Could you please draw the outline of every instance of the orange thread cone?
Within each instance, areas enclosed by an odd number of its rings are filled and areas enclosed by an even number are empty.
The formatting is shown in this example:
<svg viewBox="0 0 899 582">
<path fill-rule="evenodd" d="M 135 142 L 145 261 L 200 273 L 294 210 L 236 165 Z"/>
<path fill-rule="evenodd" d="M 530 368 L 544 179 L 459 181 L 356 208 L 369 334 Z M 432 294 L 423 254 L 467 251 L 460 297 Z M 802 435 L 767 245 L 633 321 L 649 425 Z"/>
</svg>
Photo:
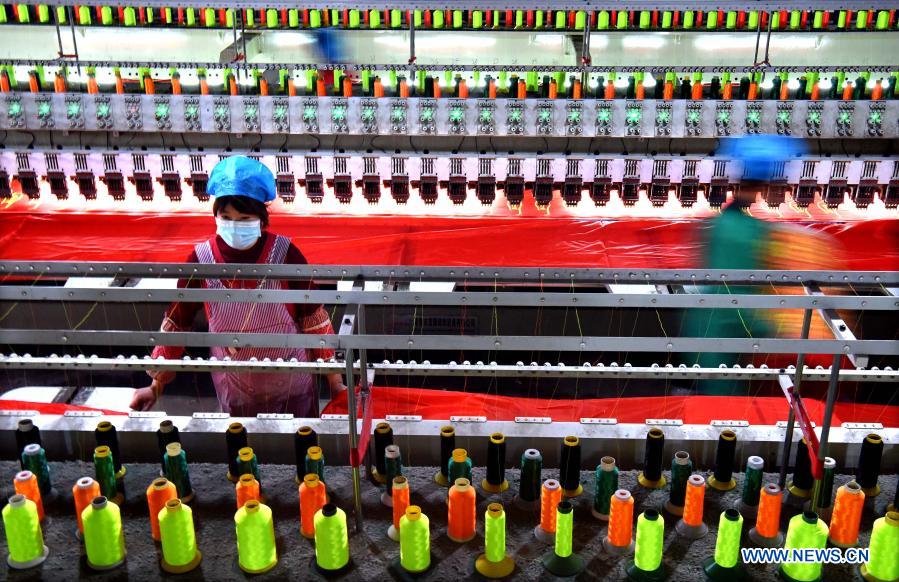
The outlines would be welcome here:
<svg viewBox="0 0 899 582">
<path fill-rule="evenodd" d="M 323 507 L 327 503 L 326 487 L 324 483 L 320 481 L 318 475 L 314 474 L 307 474 L 304 478 L 303 482 L 299 487 L 301 527 L 301 532 L 303 536 L 309 539 L 313 539 L 315 531 L 314 522 L 315 513 Z"/>
<path fill-rule="evenodd" d="M 176 486 L 165 478 L 157 478 L 148 487 L 146 492 L 151 528 L 151 533 L 154 540 L 160 541 L 160 533 L 158 517 L 159 512 L 164 508 L 167 501 L 178 498 Z"/>
</svg>

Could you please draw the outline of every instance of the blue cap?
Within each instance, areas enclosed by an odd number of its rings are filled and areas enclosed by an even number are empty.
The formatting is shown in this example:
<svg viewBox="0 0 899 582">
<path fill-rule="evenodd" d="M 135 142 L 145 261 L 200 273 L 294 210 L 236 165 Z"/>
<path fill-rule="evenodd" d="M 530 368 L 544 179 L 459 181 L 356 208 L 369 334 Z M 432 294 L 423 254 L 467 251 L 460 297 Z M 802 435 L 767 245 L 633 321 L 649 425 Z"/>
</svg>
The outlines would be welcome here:
<svg viewBox="0 0 899 582">
<path fill-rule="evenodd" d="M 769 181 L 773 178 L 776 164 L 804 154 L 807 150 L 805 140 L 778 135 L 771 135 L 759 134 L 723 140 L 715 155 L 741 161 L 744 168 L 743 181 Z"/>
<path fill-rule="evenodd" d="M 276 195 L 275 181 L 272 173 L 265 165 L 258 161 L 244 156 L 231 156 L 222 160 L 212 169 L 207 185 L 207 193 L 213 197 L 232 196 L 243 196 L 251 198 L 263 203 L 268 203 L 275 199 Z"/>
</svg>

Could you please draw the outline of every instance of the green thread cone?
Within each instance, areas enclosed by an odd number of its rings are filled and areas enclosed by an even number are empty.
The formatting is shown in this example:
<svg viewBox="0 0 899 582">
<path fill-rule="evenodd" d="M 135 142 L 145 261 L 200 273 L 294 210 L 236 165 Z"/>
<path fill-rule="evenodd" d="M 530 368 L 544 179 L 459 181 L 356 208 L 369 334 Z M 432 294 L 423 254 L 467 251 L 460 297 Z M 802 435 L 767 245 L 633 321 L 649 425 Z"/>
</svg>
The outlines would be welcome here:
<svg viewBox="0 0 899 582">
<path fill-rule="evenodd" d="M 671 485 L 669 499 L 664 506 L 672 515 L 682 516 L 685 502 L 687 482 L 693 470 L 693 465 L 688 453 L 684 451 L 677 451 L 672 459 L 671 470 Z"/>
<path fill-rule="evenodd" d="M 316 565 L 321 569 L 327 571 L 337 571 L 348 565 L 349 559 L 348 533 L 345 512 L 341 509 L 332 504 L 326 504 L 316 512 L 314 519 L 315 531 L 315 555 Z"/>
<path fill-rule="evenodd" d="M 448 463 L 448 479 L 450 483 L 454 483 L 456 479 L 463 478 L 471 480 L 472 468 L 472 460 L 469 458 L 465 449 L 458 448 L 453 450 L 453 454 Z"/>
<path fill-rule="evenodd" d="M 753 516 L 757 514 L 762 484 L 763 476 L 764 461 L 761 457 L 755 456 L 750 456 L 747 460 L 746 470 L 741 498 L 740 507 L 741 513 L 746 513 Z"/>
<path fill-rule="evenodd" d="M 25 569 L 37 566 L 45 560 L 49 553 L 48 547 L 44 545 L 42 532 L 35 503 L 19 493 L 9 498 L 9 503 L 2 509 L 2 516 L 9 554 L 7 560 L 8 565 L 15 569 Z"/>
<path fill-rule="evenodd" d="M 25 469 L 31 471 L 37 478 L 39 489 L 43 498 L 48 497 L 51 493 L 52 488 L 50 478 L 49 468 L 46 457 L 45 451 L 39 444 L 33 443 L 25 446 L 22 455 L 22 462 Z"/>
<path fill-rule="evenodd" d="M 534 449 L 527 449 L 522 455 L 520 465 L 520 476 L 519 491 L 516 503 L 527 506 L 532 506 L 539 502 L 541 489 L 542 456 L 538 450 Z"/>
<path fill-rule="evenodd" d="M 194 496 L 189 474 L 186 458 L 186 453 L 182 448 L 180 442 L 174 442 L 166 445 L 165 466 L 166 464 L 165 477 L 175 485 L 178 493 L 178 497 L 184 502 L 189 502 Z"/>
<path fill-rule="evenodd" d="M 172 573 L 184 573 L 194 569 L 199 565 L 202 557 L 197 546 L 192 509 L 177 499 L 168 500 L 165 506 L 158 514 L 162 553 L 161 567 L 167 572 Z"/>
<path fill-rule="evenodd" d="M 255 500 L 250 500 L 236 512 L 235 518 L 239 566 L 245 573 L 256 574 L 266 572 L 275 566 L 277 562 L 277 555 L 273 522 L 271 508 Z"/>
<path fill-rule="evenodd" d="M 784 549 L 790 550 L 797 549 L 825 549 L 829 532 L 827 525 L 813 512 L 807 511 L 793 517 L 789 523 Z M 792 562 L 781 564 L 780 569 L 781 573 L 790 581 L 803 582 L 812 582 L 821 579 L 822 563 L 804 563 Z"/>
<path fill-rule="evenodd" d="M 95 476 L 100 486 L 100 491 L 102 495 L 114 503 L 120 503 L 122 497 L 118 491 L 117 486 L 113 461 L 109 447 L 105 446 L 96 447 L 94 454 Z"/>
<path fill-rule="evenodd" d="M 245 447 L 238 450 L 237 463 L 237 475 L 252 474 L 257 481 L 261 484 L 261 480 L 259 472 L 257 457 L 251 447 Z"/>
<path fill-rule="evenodd" d="M 320 481 L 324 483 L 325 461 L 323 453 L 321 448 L 317 446 L 309 447 L 305 460 L 305 474 L 314 474 L 318 475 Z"/>
<path fill-rule="evenodd" d="M 619 480 L 619 473 L 614 457 L 603 457 L 595 472 L 595 485 L 592 512 L 594 516 L 603 521 L 608 521 L 610 512 L 611 498 L 618 488 Z"/>
<path fill-rule="evenodd" d="M 101 496 L 96 498 L 82 511 L 82 521 L 84 529 L 84 542 L 88 565 L 94 570 L 105 570 L 115 568 L 123 562 L 126 554 L 120 510 L 117 505 L 108 501 L 107 497 Z"/>
</svg>

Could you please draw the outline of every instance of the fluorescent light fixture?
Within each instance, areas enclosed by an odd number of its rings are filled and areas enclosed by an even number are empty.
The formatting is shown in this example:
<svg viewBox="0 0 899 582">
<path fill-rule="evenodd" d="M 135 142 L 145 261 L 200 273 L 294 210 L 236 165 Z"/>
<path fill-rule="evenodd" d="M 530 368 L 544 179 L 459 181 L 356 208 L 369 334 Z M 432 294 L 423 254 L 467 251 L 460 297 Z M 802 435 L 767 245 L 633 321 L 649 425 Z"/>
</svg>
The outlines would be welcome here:
<svg viewBox="0 0 899 582">
<path fill-rule="evenodd" d="M 773 79 L 769 78 L 763 82 L 758 86 L 762 89 L 769 89 L 773 88 Z"/>
<path fill-rule="evenodd" d="M 666 39 L 662 36 L 656 35 L 641 34 L 637 35 L 630 35 L 624 36 L 621 40 L 621 47 L 628 49 L 659 49 L 665 46 L 667 43 Z M 592 36 L 591 38 L 591 45 L 592 43 Z"/>
<path fill-rule="evenodd" d="M 792 79 L 788 81 L 787 86 L 789 89 L 794 90 L 798 89 L 800 85 L 800 83 L 798 79 Z"/>
<path fill-rule="evenodd" d="M 756 36 L 752 34 L 727 34 L 716 33 L 712 34 L 698 34 L 692 43 L 695 49 L 712 52 L 729 52 L 754 49 L 756 45 Z M 815 35 L 801 34 L 771 35 L 770 49 L 795 50 L 808 50 L 816 48 L 819 42 Z M 763 38 L 759 44 L 760 50 L 764 50 L 765 42 Z"/>
<path fill-rule="evenodd" d="M 533 44 L 539 46 L 563 48 L 567 36 L 560 34 L 538 34 L 533 36 Z"/>
<path fill-rule="evenodd" d="M 819 79 L 818 86 L 820 90 L 830 90 L 832 87 L 832 83 L 830 78 L 824 77 Z"/>
<path fill-rule="evenodd" d="M 274 33 L 273 36 L 272 41 L 275 46 L 281 48 L 293 48 L 316 43 L 316 39 L 314 35 L 306 33 L 291 32 L 289 33 Z"/>
<path fill-rule="evenodd" d="M 654 76 L 650 74 L 644 75 L 643 85 L 647 88 L 651 88 L 656 86 L 657 82 Z"/>
</svg>

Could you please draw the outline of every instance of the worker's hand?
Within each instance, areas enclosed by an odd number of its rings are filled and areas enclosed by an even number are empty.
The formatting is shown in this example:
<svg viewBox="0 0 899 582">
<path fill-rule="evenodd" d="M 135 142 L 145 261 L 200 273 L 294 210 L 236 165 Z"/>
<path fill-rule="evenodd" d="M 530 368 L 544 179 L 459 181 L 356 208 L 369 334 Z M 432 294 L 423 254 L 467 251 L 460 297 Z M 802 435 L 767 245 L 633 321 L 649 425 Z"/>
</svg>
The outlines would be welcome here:
<svg viewBox="0 0 899 582">
<path fill-rule="evenodd" d="M 167 370 L 148 370 L 147 372 L 150 377 L 154 379 L 154 383 L 158 383 L 160 387 L 172 382 L 175 377 L 175 372 Z"/>
<path fill-rule="evenodd" d="M 135 391 L 132 400 L 130 404 L 130 408 L 137 411 L 146 411 L 151 409 L 156 402 L 163 386 L 154 380 L 149 387 L 142 388 Z"/>
</svg>

